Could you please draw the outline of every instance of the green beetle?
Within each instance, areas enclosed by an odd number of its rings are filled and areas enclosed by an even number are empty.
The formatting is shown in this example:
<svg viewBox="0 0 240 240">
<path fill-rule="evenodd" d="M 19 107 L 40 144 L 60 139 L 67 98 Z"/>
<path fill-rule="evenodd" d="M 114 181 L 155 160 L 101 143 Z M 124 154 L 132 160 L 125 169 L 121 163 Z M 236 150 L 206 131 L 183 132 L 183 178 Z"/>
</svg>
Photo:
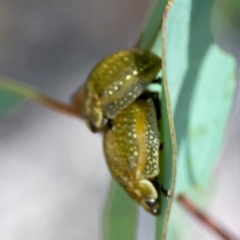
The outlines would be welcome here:
<svg viewBox="0 0 240 240">
<path fill-rule="evenodd" d="M 104 133 L 104 149 L 107 162 L 110 170 L 114 178 L 120 183 L 130 196 L 145 208 L 149 212 L 155 215 L 159 214 L 160 206 L 159 208 L 158 190 L 154 184 L 155 180 L 159 173 L 159 149 L 160 139 L 155 108 L 151 98 L 147 100 L 136 100 L 123 110 L 110 122 L 109 126 Z"/>
<path fill-rule="evenodd" d="M 75 95 L 73 99 L 74 104 L 78 107 L 79 103 L 83 103 L 79 109 L 80 113 L 85 119 L 88 125 L 94 132 L 101 130 L 105 123 L 104 119 L 113 119 L 125 108 L 131 103 L 136 100 L 153 80 L 161 68 L 161 60 L 157 55 L 145 50 L 134 49 L 132 50 L 123 50 L 109 56 L 104 59 L 93 69 L 88 78 L 86 83 Z"/>
</svg>

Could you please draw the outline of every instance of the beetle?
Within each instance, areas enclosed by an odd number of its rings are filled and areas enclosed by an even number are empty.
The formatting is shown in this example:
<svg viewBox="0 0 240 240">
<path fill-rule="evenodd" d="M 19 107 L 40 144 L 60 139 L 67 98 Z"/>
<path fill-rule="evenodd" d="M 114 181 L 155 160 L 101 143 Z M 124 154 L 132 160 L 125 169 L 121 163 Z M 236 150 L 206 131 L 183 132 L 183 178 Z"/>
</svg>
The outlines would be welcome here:
<svg viewBox="0 0 240 240">
<path fill-rule="evenodd" d="M 136 100 L 123 110 L 110 122 L 110 126 L 104 132 L 104 149 L 107 163 L 112 174 L 116 180 L 120 183 L 130 196 L 145 208 L 149 212 L 155 215 L 158 215 L 160 210 L 158 195 L 158 190 L 154 185 L 153 180 L 159 175 L 159 147 L 160 141 L 156 114 L 153 101 L 150 97 L 148 100 Z"/>
<path fill-rule="evenodd" d="M 76 109 L 84 119 L 89 127 L 94 132 L 102 131 L 104 135 L 104 150 L 108 166 L 112 175 L 133 199 L 143 206 L 146 210 L 154 215 L 158 215 L 160 211 L 158 191 L 159 189 L 156 179 L 159 174 L 159 152 L 160 138 L 158 130 L 157 117 L 156 111 L 153 100 L 146 90 L 148 86 L 155 78 L 161 68 L 161 60 L 157 55 L 145 50 L 134 49 L 132 50 L 123 50 L 113 54 L 103 59 L 91 72 L 86 82 L 73 97 L 73 103 Z"/>
<path fill-rule="evenodd" d="M 129 50 L 122 50 L 103 59 L 91 72 L 86 82 L 73 97 L 73 103 L 77 108 L 81 105 L 80 109 L 77 109 L 93 132 L 100 131 L 106 124 L 106 119 L 112 119 L 118 115 L 122 110 L 139 97 L 142 93 L 153 80 L 161 68 L 161 59 L 155 54 L 145 50 L 135 49 Z"/>
</svg>

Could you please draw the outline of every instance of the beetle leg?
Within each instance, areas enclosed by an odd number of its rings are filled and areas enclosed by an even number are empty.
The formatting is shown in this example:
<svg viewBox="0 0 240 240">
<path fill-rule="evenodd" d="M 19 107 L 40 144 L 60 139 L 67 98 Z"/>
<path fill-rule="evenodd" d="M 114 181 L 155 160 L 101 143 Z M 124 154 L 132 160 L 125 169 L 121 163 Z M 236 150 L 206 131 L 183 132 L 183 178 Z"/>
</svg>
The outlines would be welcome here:
<svg viewBox="0 0 240 240">
<path fill-rule="evenodd" d="M 152 100 L 156 100 L 155 99 L 159 101 L 159 93 L 157 92 L 148 91 L 144 91 L 138 98 L 138 100 L 147 100 L 151 98 Z M 155 106 L 155 103 L 154 104 Z"/>
<path fill-rule="evenodd" d="M 162 84 L 162 78 L 160 77 L 158 77 L 151 82 L 153 83 L 157 83 Z"/>
<path fill-rule="evenodd" d="M 114 126 L 113 123 L 113 122 L 110 118 L 107 122 L 107 125 L 110 130 L 112 130 Z"/>
<path fill-rule="evenodd" d="M 162 151 L 164 146 L 163 142 L 161 142 L 159 146 L 159 151 Z"/>
<path fill-rule="evenodd" d="M 108 119 L 104 118 L 104 122 L 103 126 L 98 130 L 102 132 L 103 130 L 103 132 L 106 131 L 104 132 L 108 131 L 112 131 L 115 127 L 114 121 L 112 119 Z"/>
<path fill-rule="evenodd" d="M 151 180 L 151 181 L 159 193 L 161 191 L 164 195 L 166 198 L 170 198 L 171 196 L 171 191 L 167 189 L 164 188 L 162 183 L 157 179 L 159 178 L 155 178 Z"/>
<path fill-rule="evenodd" d="M 171 191 L 166 189 L 160 184 L 160 188 L 162 193 L 164 194 L 166 198 L 170 198 L 172 195 L 171 196 Z"/>
</svg>

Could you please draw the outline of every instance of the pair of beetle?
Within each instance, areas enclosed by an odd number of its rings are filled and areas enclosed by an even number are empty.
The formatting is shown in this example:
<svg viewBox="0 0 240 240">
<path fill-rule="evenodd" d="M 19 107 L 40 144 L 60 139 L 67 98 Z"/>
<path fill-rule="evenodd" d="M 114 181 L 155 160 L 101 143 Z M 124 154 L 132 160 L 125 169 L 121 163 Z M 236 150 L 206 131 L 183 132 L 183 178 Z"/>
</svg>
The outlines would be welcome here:
<svg viewBox="0 0 240 240">
<path fill-rule="evenodd" d="M 81 115 L 86 121 L 92 132 L 103 131 L 104 135 L 104 149 L 107 162 L 110 170 L 114 178 L 119 182 L 129 195 L 145 208 L 149 212 L 155 215 L 159 215 L 159 186 L 156 179 L 159 174 L 159 154 L 160 138 L 158 128 L 157 114 L 152 97 L 146 94 L 148 85 L 154 80 L 161 67 L 161 59 L 153 53 L 143 50 L 124 50 L 108 56 L 104 59 L 93 69 L 88 78 L 86 83 L 75 95 L 73 99 L 75 106 L 82 106 L 79 110 Z"/>
</svg>

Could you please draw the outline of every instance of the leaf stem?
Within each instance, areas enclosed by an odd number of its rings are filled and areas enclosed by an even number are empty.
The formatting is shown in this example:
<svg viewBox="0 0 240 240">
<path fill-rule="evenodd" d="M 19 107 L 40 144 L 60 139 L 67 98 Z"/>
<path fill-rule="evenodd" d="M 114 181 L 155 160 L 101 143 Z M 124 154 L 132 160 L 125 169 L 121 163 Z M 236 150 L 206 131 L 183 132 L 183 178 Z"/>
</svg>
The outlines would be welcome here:
<svg viewBox="0 0 240 240">
<path fill-rule="evenodd" d="M 227 231 L 218 225 L 218 223 L 214 220 L 208 216 L 202 211 L 199 209 L 184 196 L 180 194 L 177 198 L 178 202 L 192 215 L 196 218 L 206 226 L 214 232 L 220 237 L 225 240 L 239 240 L 239 238 L 235 237 Z"/>
<path fill-rule="evenodd" d="M 29 99 L 34 101 L 50 109 L 64 114 L 73 116 L 78 117 L 80 117 L 80 108 L 78 112 L 75 107 L 68 104 L 63 103 L 44 94 L 39 92 L 36 90 L 28 86 L 22 84 L 16 83 L 18 82 L 7 80 L 0 80 L 0 90 L 2 89 L 16 94 L 26 99 Z"/>
</svg>

